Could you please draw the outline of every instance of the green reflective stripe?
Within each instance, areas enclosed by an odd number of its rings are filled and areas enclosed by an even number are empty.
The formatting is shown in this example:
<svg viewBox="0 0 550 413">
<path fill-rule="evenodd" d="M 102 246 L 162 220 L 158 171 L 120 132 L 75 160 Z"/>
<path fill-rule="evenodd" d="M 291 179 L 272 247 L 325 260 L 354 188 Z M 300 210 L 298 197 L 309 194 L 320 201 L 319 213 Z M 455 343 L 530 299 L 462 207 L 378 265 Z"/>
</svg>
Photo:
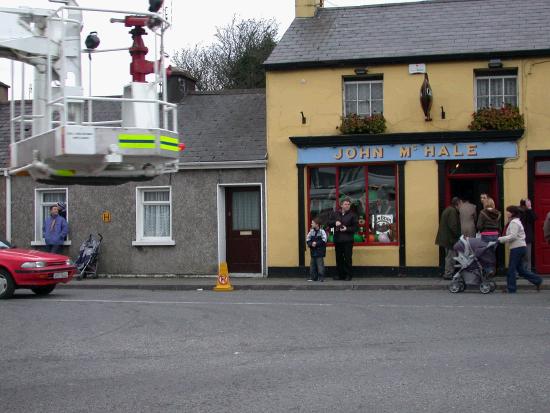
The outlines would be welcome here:
<svg viewBox="0 0 550 413">
<path fill-rule="evenodd" d="M 75 171 L 73 170 L 57 169 L 59 170 L 55 170 L 55 174 L 58 176 L 64 176 L 66 177 L 73 176 L 75 175 Z"/>
<path fill-rule="evenodd" d="M 143 142 L 156 142 L 156 137 L 153 135 L 128 134 L 127 134 L 123 134 L 119 135 L 119 142 L 136 142 L 134 141 Z"/>
<path fill-rule="evenodd" d="M 131 149 L 155 149 L 157 144 L 153 143 L 132 143 L 120 142 L 119 145 L 120 148 Z"/>
<path fill-rule="evenodd" d="M 169 137 L 165 136 L 161 136 L 160 139 L 161 143 L 172 144 L 178 145 L 179 143 L 179 139 L 177 138 Z"/>
<path fill-rule="evenodd" d="M 177 152 L 179 151 L 179 147 L 176 145 L 174 146 L 170 144 L 165 144 L 161 143 L 160 148 L 164 150 L 174 151 Z"/>
<path fill-rule="evenodd" d="M 126 149 L 156 149 L 156 135 L 136 134 L 120 134 L 119 137 L 119 148 Z"/>
</svg>

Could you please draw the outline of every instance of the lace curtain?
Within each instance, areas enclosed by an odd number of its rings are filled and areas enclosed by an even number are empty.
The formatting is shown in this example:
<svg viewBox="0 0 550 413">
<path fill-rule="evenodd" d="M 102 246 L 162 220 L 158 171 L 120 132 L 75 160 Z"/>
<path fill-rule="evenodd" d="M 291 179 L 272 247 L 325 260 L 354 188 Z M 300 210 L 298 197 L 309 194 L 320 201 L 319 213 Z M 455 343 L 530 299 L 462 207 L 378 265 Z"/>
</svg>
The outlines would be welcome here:
<svg viewBox="0 0 550 413">
<path fill-rule="evenodd" d="M 143 227 L 144 237 L 170 237 L 170 196 L 169 191 L 149 191 L 144 192 L 143 221 Z"/>
<path fill-rule="evenodd" d="M 245 191 L 241 192 L 234 192 L 232 199 L 233 230 L 237 231 L 244 230 L 260 230 L 260 196 L 259 192 L 253 191 Z"/>
</svg>

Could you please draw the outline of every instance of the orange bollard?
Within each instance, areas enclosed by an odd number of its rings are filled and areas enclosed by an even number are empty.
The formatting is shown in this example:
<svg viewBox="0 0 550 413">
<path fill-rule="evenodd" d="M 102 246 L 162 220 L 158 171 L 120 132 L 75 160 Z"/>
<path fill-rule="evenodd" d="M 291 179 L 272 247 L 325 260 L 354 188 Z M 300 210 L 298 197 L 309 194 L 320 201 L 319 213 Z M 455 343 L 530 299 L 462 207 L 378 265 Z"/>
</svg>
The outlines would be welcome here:
<svg viewBox="0 0 550 413">
<path fill-rule="evenodd" d="M 228 272 L 228 267 L 226 262 L 219 263 L 219 269 L 216 286 L 212 289 L 215 291 L 233 291 L 234 289 L 230 282 L 230 278 Z"/>
</svg>

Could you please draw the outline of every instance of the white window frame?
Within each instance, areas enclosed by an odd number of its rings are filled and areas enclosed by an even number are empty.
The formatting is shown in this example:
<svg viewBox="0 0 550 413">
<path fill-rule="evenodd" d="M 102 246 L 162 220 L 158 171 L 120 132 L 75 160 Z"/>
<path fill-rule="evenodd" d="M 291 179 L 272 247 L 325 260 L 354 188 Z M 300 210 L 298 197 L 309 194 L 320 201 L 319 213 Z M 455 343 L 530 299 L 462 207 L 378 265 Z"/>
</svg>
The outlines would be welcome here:
<svg viewBox="0 0 550 413">
<path fill-rule="evenodd" d="M 372 107 L 373 107 L 372 102 L 373 101 L 372 94 L 372 84 L 381 84 L 382 88 L 382 99 L 375 99 L 382 101 L 382 112 L 375 114 L 383 114 L 384 110 L 384 98 L 383 83 L 383 79 L 378 79 L 376 80 L 344 80 L 343 85 L 343 112 L 345 117 L 352 113 L 346 113 L 346 101 L 352 99 L 347 99 L 346 94 L 346 85 L 350 85 L 369 84 L 369 94 L 368 98 L 369 106 L 369 113 L 363 114 L 358 113 L 359 98 L 358 93 L 359 87 L 356 88 L 356 93 L 354 99 L 356 103 L 356 107 L 357 111 L 353 112 L 360 116 L 373 116 Z"/>
<path fill-rule="evenodd" d="M 42 215 L 43 209 L 42 207 L 49 203 L 43 203 L 43 193 L 61 192 L 65 192 L 65 202 L 67 206 L 66 212 L 67 216 L 67 222 L 69 222 L 69 203 L 68 188 L 37 188 L 35 191 L 35 206 L 34 219 L 35 221 L 34 238 L 31 242 L 31 246 L 45 246 L 46 244 L 42 235 L 43 229 L 43 222 L 44 218 Z M 71 242 L 69 235 L 62 245 L 70 246 Z M 56 205 L 52 203 L 50 206 Z"/>
<path fill-rule="evenodd" d="M 516 80 L 516 94 L 515 92 L 516 102 L 514 107 L 519 107 L 519 94 L 518 75 L 484 75 L 480 76 L 475 76 L 474 83 L 475 92 L 474 101 L 474 106 L 476 111 L 483 109 L 478 106 L 478 80 L 488 80 L 488 91 L 489 105 L 492 97 L 491 90 L 491 80 L 497 80 L 497 79 L 502 81 L 502 85 L 503 95 L 497 95 L 502 97 L 502 101 L 500 107 L 504 107 L 504 98 L 508 96 L 509 97 L 514 95 L 508 95 L 504 94 L 505 88 L 505 79 L 509 79 L 512 78 Z"/>
<path fill-rule="evenodd" d="M 173 221 L 172 190 L 171 186 L 150 186 L 146 187 L 136 187 L 136 240 L 131 242 L 133 246 L 172 246 L 176 244 L 172 237 L 173 231 Z M 159 191 L 169 191 L 169 201 L 147 202 L 147 204 L 161 204 L 163 205 L 168 204 L 170 207 L 170 234 L 166 237 L 144 237 L 143 219 L 144 193 L 149 192 L 157 192 Z"/>
</svg>

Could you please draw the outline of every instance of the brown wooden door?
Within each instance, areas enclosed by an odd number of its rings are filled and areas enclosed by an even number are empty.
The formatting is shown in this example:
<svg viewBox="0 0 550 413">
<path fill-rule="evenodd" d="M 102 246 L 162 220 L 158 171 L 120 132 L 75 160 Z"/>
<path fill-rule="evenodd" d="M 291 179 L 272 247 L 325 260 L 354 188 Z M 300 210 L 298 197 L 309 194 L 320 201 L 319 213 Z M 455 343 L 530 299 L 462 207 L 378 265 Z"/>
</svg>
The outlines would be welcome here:
<svg viewBox="0 0 550 413">
<path fill-rule="evenodd" d="M 537 176 L 535 179 L 535 202 L 534 209 L 538 219 L 535 223 L 534 238 L 535 260 L 536 271 L 540 274 L 550 274 L 550 245 L 544 240 L 543 231 L 543 226 L 544 220 L 550 209 L 550 176 Z"/>
<path fill-rule="evenodd" d="M 226 189 L 226 243 L 227 249 L 226 254 L 229 273 L 261 273 L 261 214 L 260 187 L 234 187 Z"/>
</svg>

